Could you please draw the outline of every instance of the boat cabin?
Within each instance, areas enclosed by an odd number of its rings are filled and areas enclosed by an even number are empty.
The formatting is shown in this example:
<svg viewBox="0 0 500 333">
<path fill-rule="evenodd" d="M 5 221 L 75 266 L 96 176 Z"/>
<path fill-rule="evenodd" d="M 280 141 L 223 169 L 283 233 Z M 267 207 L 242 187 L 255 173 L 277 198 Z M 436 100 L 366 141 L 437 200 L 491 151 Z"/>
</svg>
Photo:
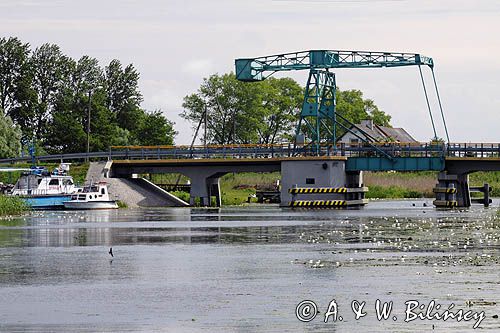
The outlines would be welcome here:
<svg viewBox="0 0 500 333">
<path fill-rule="evenodd" d="M 45 195 L 68 194 L 76 193 L 78 189 L 75 186 L 72 176 L 65 176 L 30 173 L 24 173 L 19 179 L 12 190 L 11 195 L 23 196 L 24 195 Z"/>
<path fill-rule="evenodd" d="M 84 187 L 82 191 L 76 194 L 72 195 L 71 200 L 90 201 L 109 201 L 109 195 L 106 183 L 102 182 L 103 183 L 94 184 Z"/>
</svg>

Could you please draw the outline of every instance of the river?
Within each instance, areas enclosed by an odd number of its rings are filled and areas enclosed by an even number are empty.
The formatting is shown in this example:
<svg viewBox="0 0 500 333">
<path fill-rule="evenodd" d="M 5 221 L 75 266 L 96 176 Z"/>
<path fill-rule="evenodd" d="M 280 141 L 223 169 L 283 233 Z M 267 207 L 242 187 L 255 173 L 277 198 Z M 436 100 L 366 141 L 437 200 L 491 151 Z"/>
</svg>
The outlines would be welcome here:
<svg viewBox="0 0 500 333">
<path fill-rule="evenodd" d="M 74 212 L 32 212 L 28 216 L 0 221 L 0 330 L 7 332 L 365 332 L 469 332 L 483 314 L 478 326 L 484 331 L 500 332 L 500 250 L 500 221 L 497 217 L 498 200 L 489 208 L 475 206 L 468 210 L 435 210 L 430 200 L 373 201 L 362 210 L 297 210 L 281 209 L 276 206 L 257 206 L 216 209 L 193 209 L 177 208 Z M 427 308 L 433 300 L 444 309 L 469 311 L 471 317 L 461 320 L 413 319 L 407 312 L 412 300 Z M 375 307 L 377 300 L 394 306 L 387 319 L 377 320 Z M 329 305 L 331 313 L 324 322 Z M 361 317 L 355 320 L 356 309 Z M 111 246 L 114 257 L 108 253 Z"/>
</svg>

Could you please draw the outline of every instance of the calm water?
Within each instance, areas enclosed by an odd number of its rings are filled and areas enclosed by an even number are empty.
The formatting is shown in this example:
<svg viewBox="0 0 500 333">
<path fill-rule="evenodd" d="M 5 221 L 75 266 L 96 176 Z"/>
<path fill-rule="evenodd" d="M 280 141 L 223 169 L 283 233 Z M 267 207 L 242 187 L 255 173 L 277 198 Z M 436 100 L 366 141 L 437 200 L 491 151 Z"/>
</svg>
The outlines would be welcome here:
<svg viewBox="0 0 500 333">
<path fill-rule="evenodd" d="M 157 209 L 80 212 L 35 212 L 25 218 L 0 221 L 0 330 L 7 332 L 255 332 L 259 331 L 272 332 L 430 332 L 442 332 L 471 332 L 475 319 L 468 322 L 417 320 L 405 324 L 405 302 L 412 299 L 427 304 L 433 299 L 445 309 L 453 302 L 456 310 L 484 311 L 485 317 L 480 326 L 483 331 L 500 332 L 500 321 L 495 316 L 500 314 L 500 220 L 495 219 L 498 202 L 488 209 L 477 206 L 468 211 L 439 211 L 416 201 L 372 202 L 363 210 L 290 210 L 271 207 L 229 208 L 218 210 L 186 209 Z M 320 313 L 311 322 L 303 323 L 296 318 L 296 305 L 303 300 L 314 301 Z M 375 301 L 394 302 L 390 319 L 379 322 L 375 314 Z M 324 315 L 333 298 L 344 321 L 323 323 Z M 365 317 L 355 320 L 351 305 L 352 300 L 366 301 Z M 114 259 L 107 253 L 111 246 L 114 253 Z"/>
</svg>

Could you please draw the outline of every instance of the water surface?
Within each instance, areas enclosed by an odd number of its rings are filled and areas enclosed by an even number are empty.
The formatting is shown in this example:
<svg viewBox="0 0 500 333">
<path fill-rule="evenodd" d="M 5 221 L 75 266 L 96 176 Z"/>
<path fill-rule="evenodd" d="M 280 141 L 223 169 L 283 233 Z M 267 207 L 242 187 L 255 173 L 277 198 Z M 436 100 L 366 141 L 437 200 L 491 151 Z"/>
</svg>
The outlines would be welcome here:
<svg viewBox="0 0 500 333">
<path fill-rule="evenodd" d="M 500 331 L 500 321 L 493 316 L 500 314 L 499 270 L 500 222 L 496 217 L 497 201 L 490 209 L 476 206 L 468 210 L 435 210 L 428 200 L 372 202 L 362 210 L 292 210 L 269 206 L 259 206 L 217 209 L 190 209 L 178 208 L 77 212 L 34 212 L 24 218 L 0 221 L 0 330 L 7 332 L 255 332 L 378 332 L 395 331 L 400 332 L 433 331 L 439 332 L 472 331 L 473 322 L 415 320 L 409 323 L 404 322 L 405 300 L 416 300 L 426 304 L 434 299 L 445 308 L 454 302 L 455 308 L 485 313 L 486 318 L 481 324 L 482 331 Z M 295 315 L 296 305 L 303 300 L 314 300 L 320 313 L 309 323 L 300 322 Z M 377 321 L 373 305 L 377 299 L 394 303 L 390 320 Z M 343 321 L 323 323 L 323 317 L 331 299 L 336 299 Z M 356 321 L 350 306 L 353 300 L 365 301 L 367 316 Z M 112 259 L 108 252 L 111 246 L 115 255 Z"/>
</svg>

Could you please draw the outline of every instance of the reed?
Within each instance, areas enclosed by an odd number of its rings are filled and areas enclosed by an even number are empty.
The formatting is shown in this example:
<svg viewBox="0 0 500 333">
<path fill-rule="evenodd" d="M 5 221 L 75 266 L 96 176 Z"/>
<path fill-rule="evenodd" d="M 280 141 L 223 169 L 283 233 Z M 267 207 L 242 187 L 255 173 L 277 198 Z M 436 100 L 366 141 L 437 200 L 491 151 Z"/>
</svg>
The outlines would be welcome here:
<svg viewBox="0 0 500 333">
<path fill-rule="evenodd" d="M 2 195 L 0 195 L 0 216 L 14 215 L 18 215 L 28 210 L 29 208 L 24 202 L 23 200 L 17 197 L 13 197 Z"/>
</svg>

